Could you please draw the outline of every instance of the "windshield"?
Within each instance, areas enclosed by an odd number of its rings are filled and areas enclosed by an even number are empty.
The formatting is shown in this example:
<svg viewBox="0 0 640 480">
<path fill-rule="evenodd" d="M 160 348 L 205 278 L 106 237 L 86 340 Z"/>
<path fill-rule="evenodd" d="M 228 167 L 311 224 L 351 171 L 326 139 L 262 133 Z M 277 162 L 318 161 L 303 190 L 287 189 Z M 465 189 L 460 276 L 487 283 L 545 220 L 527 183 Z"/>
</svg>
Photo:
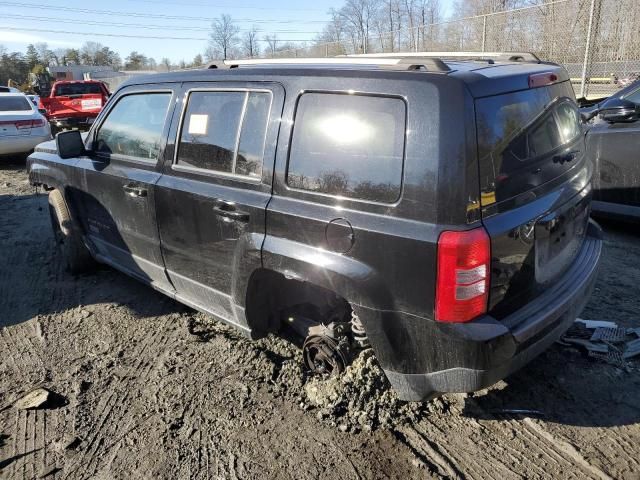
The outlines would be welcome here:
<svg viewBox="0 0 640 480">
<path fill-rule="evenodd" d="M 0 112 L 17 111 L 31 111 L 32 109 L 31 105 L 26 97 L 14 96 L 8 96 L 6 97 L 0 96 Z"/>
<path fill-rule="evenodd" d="M 568 82 L 556 85 L 489 97 L 477 100 L 478 150 L 480 162 L 481 187 L 485 200 L 490 199 L 490 203 L 503 200 L 532 189 L 560 175 L 572 167 L 577 162 L 572 162 L 564 150 L 582 150 L 582 133 L 579 113 L 575 104 L 573 91 Z"/>
<path fill-rule="evenodd" d="M 95 83 L 73 83 L 69 84 L 65 84 L 57 85 L 55 89 L 55 96 L 70 96 L 88 94 L 103 94 L 102 90 L 99 84 Z"/>
</svg>

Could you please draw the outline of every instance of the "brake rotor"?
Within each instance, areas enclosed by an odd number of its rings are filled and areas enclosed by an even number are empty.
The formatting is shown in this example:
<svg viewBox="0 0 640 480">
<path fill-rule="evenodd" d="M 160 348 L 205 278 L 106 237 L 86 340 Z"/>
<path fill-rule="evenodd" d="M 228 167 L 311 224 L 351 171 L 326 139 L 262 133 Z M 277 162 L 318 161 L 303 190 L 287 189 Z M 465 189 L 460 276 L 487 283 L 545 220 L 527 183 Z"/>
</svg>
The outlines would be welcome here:
<svg viewBox="0 0 640 480">
<path fill-rule="evenodd" d="M 323 335 L 310 335 L 305 340 L 303 347 L 303 360 L 307 368 L 314 373 L 327 376 L 332 376 L 337 375 L 344 371 L 349 359 L 349 353 L 348 342 L 337 341 L 330 337 Z"/>
</svg>

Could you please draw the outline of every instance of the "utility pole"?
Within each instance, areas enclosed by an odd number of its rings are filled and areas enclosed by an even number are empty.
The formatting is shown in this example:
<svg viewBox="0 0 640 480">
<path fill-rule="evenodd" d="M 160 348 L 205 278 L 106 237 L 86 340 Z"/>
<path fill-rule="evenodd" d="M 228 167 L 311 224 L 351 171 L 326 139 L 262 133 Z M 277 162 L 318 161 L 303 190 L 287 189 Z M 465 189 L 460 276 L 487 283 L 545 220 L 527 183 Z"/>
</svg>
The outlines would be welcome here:
<svg viewBox="0 0 640 480">
<path fill-rule="evenodd" d="M 592 53 L 593 43 L 593 38 L 596 36 L 593 34 L 594 22 L 594 18 L 596 2 L 600 0 L 591 0 L 591 2 L 589 18 L 586 42 L 581 79 L 581 84 L 580 97 L 586 97 L 587 91 L 586 85 L 588 64 L 590 63 L 590 58 Z"/>
</svg>

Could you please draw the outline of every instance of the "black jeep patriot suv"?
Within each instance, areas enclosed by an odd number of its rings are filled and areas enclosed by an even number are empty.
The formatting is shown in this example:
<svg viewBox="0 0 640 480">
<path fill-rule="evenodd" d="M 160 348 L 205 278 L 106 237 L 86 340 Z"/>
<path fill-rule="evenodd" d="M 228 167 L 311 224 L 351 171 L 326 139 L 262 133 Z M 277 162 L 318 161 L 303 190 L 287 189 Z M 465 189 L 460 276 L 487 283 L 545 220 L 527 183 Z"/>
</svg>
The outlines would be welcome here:
<svg viewBox="0 0 640 480">
<path fill-rule="evenodd" d="M 339 372 L 357 349 L 371 347 L 395 390 L 405 400 L 424 400 L 440 392 L 465 392 L 484 388 L 511 373 L 543 351 L 567 329 L 587 301 L 595 281 L 602 243 L 599 227 L 589 220 L 592 167 L 584 155 L 584 138 L 567 71 L 528 54 L 455 54 L 436 58 L 433 54 L 237 61 L 204 69 L 133 78 L 114 94 L 85 138 L 77 132 L 62 132 L 54 143 L 40 145 L 27 161 L 31 183 L 47 188 L 55 238 L 71 272 L 87 269 L 94 260 L 111 265 L 186 304 L 228 322 L 253 338 L 281 329 L 302 334 L 304 359 L 310 369 L 326 373 Z"/>
</svg>

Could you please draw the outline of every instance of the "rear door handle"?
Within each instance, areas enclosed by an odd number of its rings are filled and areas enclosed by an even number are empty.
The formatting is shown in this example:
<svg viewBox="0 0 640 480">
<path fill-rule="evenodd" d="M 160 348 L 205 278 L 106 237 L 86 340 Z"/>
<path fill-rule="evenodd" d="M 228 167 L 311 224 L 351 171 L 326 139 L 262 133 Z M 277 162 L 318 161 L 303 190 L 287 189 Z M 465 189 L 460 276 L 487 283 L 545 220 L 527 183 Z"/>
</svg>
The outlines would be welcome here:
<svg viewBox="0 0 640 480">
<path fill-rule="evenodd" d="M 136 184 L 128 184 L 123 186 L 123 190 L 130 196 L 135 197 L 146 197 L 148 193 L 147 189 Z"/>
<path fill-rule="evenodd" d="M 241 211 L 237 210 L 232 203 L 223 202 L 219 202 L 213 209 L 215 213 L 219 216 L 246 223 L 248 222 L 250 217 L 248 213 Z"/>
</svg>

